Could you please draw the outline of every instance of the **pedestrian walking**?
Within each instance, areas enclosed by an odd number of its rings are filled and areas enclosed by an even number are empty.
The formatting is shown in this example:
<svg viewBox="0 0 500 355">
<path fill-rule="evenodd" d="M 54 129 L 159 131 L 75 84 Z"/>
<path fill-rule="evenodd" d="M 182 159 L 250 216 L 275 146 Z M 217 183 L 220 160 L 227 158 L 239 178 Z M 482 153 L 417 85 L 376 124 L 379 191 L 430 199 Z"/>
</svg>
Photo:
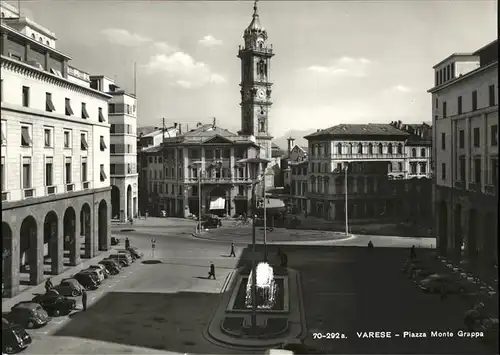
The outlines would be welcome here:
<svg viewBox="0 0 500 355">
<path fill-rule="evenodd" d="M 286 268 L 288 263 L 288 258 L 286 253 L 282 253 L 281 256 L 281 266 Z"/>
<path fill-rule="evenodd" d="M 235 257 L 236 257 L 235 252 L 234 245 L 234 241 L 233 243 L 232 241 L 231 246 L 230 256 Z"/>
<path fill-rule="evenodd" d="M 215 271 L 215 267 L 213 263 L 214 262 L 210 262 L 210 270 L 208 274 L 208 279 L 212 278 L 212 276 L 214 280 L 216 280 Z"/>
<path fill-rule="evenodd" d="M 50 278 L 48 278 L 45 284 L 45 289 L 47 294 L 53 287 L 54 287 L 52 283 Z"/>
<path fill-rule="evenodd" d="M 410 259 L 412 260 L 416 259 L 416 256 L 415 245 L 413 245 L 410 250 Z"/>
<path fill-rule="evenodd" d="M 148 215 L 149 217 L 149 213 L 146 209 L 145 214 L 145 220 L 147 220 Z"/>
<path fill-rule="evenodd" d="M 82 291 L 82 303 L 83 311 L 86 311 L 87 309 L 87 293 L 85 289 L 83 290 Z"/>
<path fill-rule="evenodd" d="M 128 237 L 125 239 L 125 248 L 128 250 L 130 247 L 130 241 Z"/>
<path fill-rule="evenodd" d="M 371 240 L 370 240 L 368 244 L 368 248 L 371 249 L 375 248 L 374 247 L 374 245 Z"/>
</svg>

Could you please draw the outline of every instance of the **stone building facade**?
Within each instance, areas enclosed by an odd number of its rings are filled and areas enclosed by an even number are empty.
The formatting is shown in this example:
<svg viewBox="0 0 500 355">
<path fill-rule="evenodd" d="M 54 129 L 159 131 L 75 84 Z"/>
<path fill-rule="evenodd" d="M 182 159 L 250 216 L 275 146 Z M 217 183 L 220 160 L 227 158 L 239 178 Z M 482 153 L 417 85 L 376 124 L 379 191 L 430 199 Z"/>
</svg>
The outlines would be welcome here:
<svg viewBox="0 0 500 355">
<path fill-rule="evenodd" d="M 81 258 L 90 258 L 109 247 L 110 223 L 109 138 L 109 124 L 107 120 L 107 101 L 111 96 L 90 88 L 89 75 L 69 66 L 69 57 L 56 49 L 56 38 L 53 33 L 29 19 L 15 15 L 16 9 L 2 1 L 2 11 L 3 17 L 1 27 L 2 44 L 1 63 L 1 140 L 2 243 L 4 254 L 2 270 L 5 296 L 13 296 L 19 293 L 22 280 L 32 285 L 40 284 L 44 278 L 44 263 L 49 261 L 51 274 L 56 275 L 64 271 L 64 262 L 77 266 Z"/>
<path fill-rule="evenodd" d="M 494 41 L 473 53 L 454 54 L 434 66 L 435 76 L 435 86 L 429 90 L 432 96 L 432 111 L 434 135 L 433 144 L 433 153 L 435 165 L 434 190 L 435 222 L 440 253 L 467 259 L 478 266 L 490 266 L 498 261 L 498 231 L 497 227 L 498 213 L 498 41 Z"/>
</svg>

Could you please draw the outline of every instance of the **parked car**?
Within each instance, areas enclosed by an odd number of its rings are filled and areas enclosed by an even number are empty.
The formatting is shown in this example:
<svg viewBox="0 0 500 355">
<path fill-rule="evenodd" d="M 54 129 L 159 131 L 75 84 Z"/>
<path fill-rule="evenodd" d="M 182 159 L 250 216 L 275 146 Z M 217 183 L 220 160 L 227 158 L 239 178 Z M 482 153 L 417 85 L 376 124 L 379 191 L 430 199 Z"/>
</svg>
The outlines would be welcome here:
<svg viewBox="0 0 500 355">
<path fill-rule="evenodd" d="M 138 259 L 139 259 L 143 258 L 144 254 L 140 252 L 138 248 L 136 247 L 129 247 L 127 250 L 131 252 L 134 257 L 135 254 L 135 258 Z"/>
<path fill-rule="evenodd" d="M 422 267 L 420 268 L 414 269 L 412 274 L 412 278 L 417 282 L 420 280 L 422 280 L 436 273 L 434 271 L 424 267 Z"/>
<path fill-rule="evenodd" d="M 74 280 L 75 279 L 87 290 L 96 290 L 98 287 L 98 282 L 96 278 L 96 277 L 91 274 L 87 273 L 78 273 L 73 276 Z"/>
<path fill-rule="evenodd" d="M 115 260 L 123 266 L 129 266 L 130 264 L 130 263 L 127 258 L 126 255 L 122 254 L 113 254 L 108 256 L 110 257 L 108 258 Z"/>
<path fill-rule="evenodd" d="M 90 269 L 97 269 L 102 271 L 105 279 L 107 279 L 109 277 L 110 273 L 106 268 L 104 265 L 99 264 L 97 265 L 92 265 L 87 268 Z"/>
<path fill-rule="evenodd" d="M 76 301 L 62 296 L 56 292 L 47 292 L 46 294 L 40 295 L 35 296 L 32 301 L 41 305 L 44 310 L 51 316 L 55 316 L 66 315 L 76 308 Z"/>
<path fill-rule="evenodd" d="M 75 297 L 81 295 L 83 290 L 86 288 L 75 279 L 73 278 L 67 278 L 62 280 L 61 280 L 60 284 L 54 287 L 53 290 L 56 290 L 60 295 L 68 297 L 70 296 Z"/>
<path fill-rule="evenodd" d="M 110 273 L 111 275 L 115 275 L 119 273 L 121 268 L 121 266 L 113 260 L 105 259 L 101 261 L 100 260 L 99 264 L 104 266 Z"/>
<path fill-rule="evenodd" d="M 216 228 L 220 226 L 221 226 L 221 219 L 216 215 L 211 214 L 203 216 L 201 224 L 202 224 L 202 228 L 206 229 L 211 228 Z"/>
<path fill-rule="evenodd" d="M 423 280 L 419 282 L 420 288 L 423 292 L 438 293 L 444 291 L 448 293 L 463 293 L 468 292 L 472 290 L 474 286 L 469 281 L 461 279 L 452 275 L 442 274 L 433 274 Z"/>
<path fill-rule="evenodd" d="M 81 273 L 89 273 L 94 275 L 97 277 L 99 285 L 105 279 L 104 272 L 99 268 L 100 269 L 92 268 L 88 268 L 83 270 L 82 269 Z"/>
<path fill-rule="evenodd" d="M 28 347 L 32 342 L 32 340 L 30 336 L 23 327 L 17 324 L 11 323 L 7 319 L 2 318 L 2 354 L 11 354 L 19 352 Z"/>
<path fill-rule="evenodd" d="M 129 250 L 121 249 L 120 249 L 116 251 L 120 254 L 123 254 L 127 259 L 128 262 L 131 263 L 135 261 L 136 259 Z"/>
<path fill-rule="evenodd" d="M 116 237 L 111 237 L 111 238 L 110 242 L 112 246 L 118 245 L 120 241 L 120 239 Z"/>
<path fill-rule="evenodd" d="M 36 327 L 40 327 L 46 325 L 51 319 L 43 308 L 40 304 L 29 301 L 20 302 L 13 306 L 10 312 L 5 317 L 7 321 L 23 326 L 24 328 L 31 329 Z"/>
</svg>

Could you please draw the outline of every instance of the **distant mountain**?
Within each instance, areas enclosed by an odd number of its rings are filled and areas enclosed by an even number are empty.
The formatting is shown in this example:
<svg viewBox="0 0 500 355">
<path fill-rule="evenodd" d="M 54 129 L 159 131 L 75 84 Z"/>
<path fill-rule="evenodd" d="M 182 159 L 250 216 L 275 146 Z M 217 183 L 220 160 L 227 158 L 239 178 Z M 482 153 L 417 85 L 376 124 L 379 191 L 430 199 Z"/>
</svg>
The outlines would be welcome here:
<svg viewBox="0 0 500 355">
<path fill-rule="evenodd" d="M 276 144 L 282 149 L 286 151 L 288 145 L 287 138 L 290 137 L 294 138 L 295 140 L 294 144 L 296 144 L 300 146 L 307 146 L 308 144 L 307 140 L 303 138 L 303 137 L 315 132 L 316 132 L 316 129 L 310 129 L 308 130 L 292 130 L 288 131 L 285 135 L 274 139 L 274 143 Z"/>
</svg>

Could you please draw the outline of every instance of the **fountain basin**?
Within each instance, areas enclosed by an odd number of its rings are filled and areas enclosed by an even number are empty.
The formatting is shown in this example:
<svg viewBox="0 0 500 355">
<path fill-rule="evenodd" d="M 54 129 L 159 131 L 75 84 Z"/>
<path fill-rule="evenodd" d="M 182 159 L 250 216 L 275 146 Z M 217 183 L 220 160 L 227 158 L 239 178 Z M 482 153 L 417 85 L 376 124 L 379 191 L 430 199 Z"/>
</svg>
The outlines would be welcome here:
<svg viewBox="0 0 500 355">
<path fill-rule="evenodd" d="M 257 308 L 257 314 L 283 314 L 289 312 L 289 293 L 288 276 L 275 276 L 274 279 L 277 289 L 275 302 L 272 308 L 267 309 Z M 249 275 L 243 275 L 239 274 L 232 294 L 227 306 L 226 311 L 230 313 L 242 313 L 249 314 L 253 311 L 251 308 L 247 308 L 246 303 L 246 294 Z"/>
</svg>

